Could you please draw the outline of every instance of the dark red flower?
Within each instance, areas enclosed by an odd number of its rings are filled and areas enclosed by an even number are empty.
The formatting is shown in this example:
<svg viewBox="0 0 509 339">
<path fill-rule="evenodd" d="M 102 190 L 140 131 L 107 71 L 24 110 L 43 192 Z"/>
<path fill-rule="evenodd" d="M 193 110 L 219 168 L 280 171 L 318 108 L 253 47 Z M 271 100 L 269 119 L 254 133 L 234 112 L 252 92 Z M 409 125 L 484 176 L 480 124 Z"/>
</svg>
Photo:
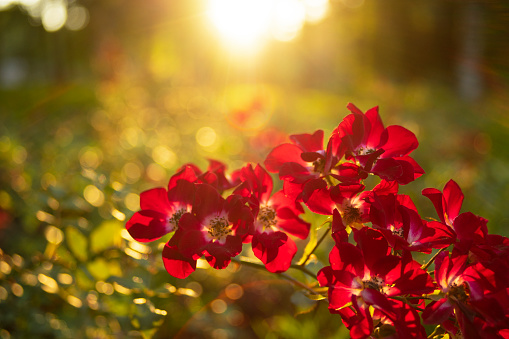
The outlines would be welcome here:
<svg viewBox="0 0 509 339">
<path fill-rule="evenodd" d="M 487 337 L 488 333 L 507 329 L 509 325 L 509 316 L 506 305 L 508 288 L 507 273 L 501 275 L 481 263 L 469 264 L 467 255 L 449 256 L 449 252 L 441 252 L 435 262 L 435 279 L 440 290 L 441 299 L 431 302 L 422 313 L 422 319 L 425 324 L 440 324 L 448 321 L 450 317 L 455 317 L 458 325 L 465 338 L 476 338 Z"/>
<path fill-rule="evenodd" d="M 375 228 L 381 231 L 384 235 L 392 248 L 399 250 L 418 251 L 426 253 L 431 253 L 432 248 L 441 248 L 450 245 L 453 237 L 451 230 L 447 227 L 440 224 L 440 227 L 430 227 L 426 221 L 422 220 L 412 200 L 408 195 L 396 194 L 392 194 L 379 195 L 375 192 L 369 197 L 370 207 L 369 218 Z"/>
<path fill-rule="evenodd" d="M 333 311 L 342 309 L 352 304 L 355 308 L 356 317 L 367 318 L 368 321 L 356 321 L 364 327 L 360 332 L 365 333 L 372 331 L 372 320 L 369 312 L 363 311 L 368 306 L 372 306 L 394 322 L 398 320 L 399 312 L 389 298 L 394 296 L 411 295 L 419 295 L 430 292 L 434 289 L 430 276 L 425 271 L 421 269 L 421 265 L 408 256 L 399 257 L 390 254 L 390 248 L 387 242 L 379 231 L 367 228 L 363 228 L 354 234 L 357 242 L 357 246 L 344 242 L 336 244 L 329 256 L 330 266 L 325 267 L 318 272 L 318 280 L 320 285 L 329 287 L 329 309 Z"/>
<path fill-rule="evenodd" d="M 223 163 L 219 161 L 213 159 L 209 159 L 209 165 L 206 171 L 202 172 L 199 167 L 194 164 L 187 164 L 182 168 L 187 168 L 192 169 L 193 173 L 187 174 L 190 176 L 194 176 L 194 180 L 188 180 L 197 183 L 206 183 L 211 185 L 217 189 L 221 193 L 236 186 L 240 183 L 239 178 L 239 171 L 235 171 L 230 175 L 226 173 L 227 166 Z"/>
<path fill-rule="evenodd" d="M 272 195 L 273 183 L 269 174 L 258 164 L 254 169 L 250 164 L 241 169 L 241 178 L 243 182 L 234 192 L 247 198 L 252 208 L 254 220 L 254 228 L 251 241 L 254 254 L 263 262 L 268 270 L 272 272 L 282 272 L 288 269 L 297 251 L 296 243 L 285 233 L 304 239 L 309 235 L 310 224 L 300 219 L 299 215 L 304 213 L 302 206 L 297 202 L 285 196 L 282 190 Z"/>
<path fill-rule="evenodd" d="M 187 213 L 182 216 L 179 224 L 182 234 L 179 238 L 177 248 L 181 254 L 188 258 L 197 259 L 204 255 L 211 266 L 217 269 L 222 269 L 228 266 L 232 258 L 240 253 L 242 249 L 242 240 L 250 231 L 253 222 L 250 209 L 242 203 L 239 196 L 232 195 L 225 200 L 214 187 L 207 184 L 196 184 L 196 198 L 191 213 Z"/>
<path fill-rule="evenodd" d="M 416 179 L 424 173 L 422 169 L 409 154 L 418 147 L 418 142 L 414 134 L 405 128 L 397 125 L 392 125 L 385 128 L 378 113 L 378 107 L 372 108 L 364 113 L 351 103 L 346 106 L 353 113 L 344 118 L 332 134 L 331 139 L 334 155 L 340 157 L 345 156 L 347 160 L 352 160 L 367 173 L 372 173 L 384 179 L 391 181 L 395 180 L 401 184 L 406 184 Z"/>
<path fill-rule="evenodd" d="M 182 179 L 178 180 L 171 180 L 167 190 L 163 188 L 156 188 L 145 191 L 140 194 L 140 206 L 141 210 L 137 212 L 130 218 L 126 224 L 126 228 L 132 237 L 136 240 L 142 242 L 148 242 L 156 240 L 169 233 L 173 232 L 178 229 L 181 216 L 185 213 L 191 211 L 192 206 L 194 199 L 194 185 L 188 181 Z"/>
<path fill-rule="evenodd" d="M 450 236 L 450 243 L 455 243 L 455 250 L 465 254 L 473 248 L 479 245 L 484 244 L 488 235 L 487 220 L 470 212 L 460 213 L 461 208 L 464 196 L 459 186 L 451 179 L 444 187 L 443 193 L 434 188 L 427 188 L 422 191 L 422 194 L 431 200 L 437 212 L 441 222 L 435 221 L 429 221 L 429 226 L 438 229 L 442 229 L 449 228 Z"/>
<path fill-rule="evenodd" d="M 297 199 L 302 191 L 305 184 L 310 180 L 319 178 L 330 174 L 331 167 L 337 163 L 338 159 L 332 156 L 330 144 L 327 147 L 327 151 L 323 147 L 323 131 L 319 130 L 312 134 L 302 134 L 290 136 L 292 143 L 284 143 L 274 148 L 267 157 L 264 164 L 268 171 L 274 173 L 279 173 L 280 179 L 284 180 L 284 190 L 286 195 L 293 199 Z"/>
</svg>

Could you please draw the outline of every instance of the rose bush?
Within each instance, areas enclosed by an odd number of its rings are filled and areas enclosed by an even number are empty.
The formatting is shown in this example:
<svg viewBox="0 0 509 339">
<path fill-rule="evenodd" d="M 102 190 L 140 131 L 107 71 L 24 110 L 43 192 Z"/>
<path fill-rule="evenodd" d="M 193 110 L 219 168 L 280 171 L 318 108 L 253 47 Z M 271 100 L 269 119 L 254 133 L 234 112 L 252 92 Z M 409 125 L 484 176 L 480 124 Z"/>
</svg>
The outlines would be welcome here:
<svg viewBox="0 0 509 339">
<path fill-rule="evenodd" d="M 436 208 L 438 219 L 421 217 L 411 197 L 399 193 L 399 186 L 408 184 L 423 175 L 424 171 L 410 155 L 418 146 L 417 137 L 402 125 L 384 127 L 376 106 L 365 112 L 348 103 L 349 114 L 336 126 L 324 147 L 324 132 L 320 130 L 310 134 L 291 135 L 290 142 L 276 146 L 268 155 L 263 166 L 249 164 L 229 174 L 221 162 L 211 161 L 208 169 L 203 172 L 193 164 L 186 164 L 171 177 L 167 188 L 156 188 L 143 192 L 140 197 L 140 209 L 125 225 L 133 238 L 142 242 L 153 241 L 167 234 L 173 233 L 162 253 L 165 268 L 171 276 L 184 279 L 195 271 L 197 260 L 204 257 L 214 269 L 224 269 L 233 261 L 252 264 L 238 255 L 250 248 L 262 267 L 273 273 L 281 273 L 293 267 L 313 277 L 318 284 L 304 284 L 308 292 L 325 300 L 331 313 L 338 314 L 353 338 L 419 338 L 447 336 L 467 338 L 509 338 L 509 238 L 488 233 L 487 220 L 470 212 L 460 212 L 464 196 L 459 186 L 451 179 L 441 191 L 429 187 L 422 192 Z M 309 260 L 321 241 L 305 251 L 303 259 L 296 263 L 297 246 L 293 238 L 306 239 L 312 226 L 302 218 L 306 206 L 313 213 L 329 216 L 327 222 L 334 245 L 330 250 L 328 265 L 315 272 L 308 269 Z M 272 194 L 274 184 L 269 172 L 277 174 L 282 183 L 282 189 Z M 434 254 L 425 264 L 417 263 L 415 253 Z M 435 325 L 433 333 L 427 334 L 424 325 Z M 369 176 L 379 178 L 374 185 Z"/>
</svg>

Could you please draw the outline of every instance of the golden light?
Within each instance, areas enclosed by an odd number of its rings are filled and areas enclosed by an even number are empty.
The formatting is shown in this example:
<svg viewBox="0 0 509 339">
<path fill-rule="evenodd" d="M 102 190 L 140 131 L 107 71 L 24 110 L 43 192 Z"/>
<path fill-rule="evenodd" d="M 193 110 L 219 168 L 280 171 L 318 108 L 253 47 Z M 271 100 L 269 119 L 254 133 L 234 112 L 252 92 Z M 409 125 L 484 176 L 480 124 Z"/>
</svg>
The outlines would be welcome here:
<svg viewBox="0 0 509 339">
<path fill-rule="evenodd" d="M 209 0 L 209 4 L 207 13 L 210 19 L 221 35 L 231 47 L 249 48 L 258 45 L 270 27 L 271 5 L 271 1 L 267 0 Z"/>
<path fill-rule="evenodd" d="M 281 41 L 289 41 L 297 37 L 305 22 L 316 23 L 325 17 L 329 5 L 328 0 L 208 0 L 208 17 L 228 46 L 237 51 L 252 51 L 260 47 L 270 36 Z"/>
</svg>

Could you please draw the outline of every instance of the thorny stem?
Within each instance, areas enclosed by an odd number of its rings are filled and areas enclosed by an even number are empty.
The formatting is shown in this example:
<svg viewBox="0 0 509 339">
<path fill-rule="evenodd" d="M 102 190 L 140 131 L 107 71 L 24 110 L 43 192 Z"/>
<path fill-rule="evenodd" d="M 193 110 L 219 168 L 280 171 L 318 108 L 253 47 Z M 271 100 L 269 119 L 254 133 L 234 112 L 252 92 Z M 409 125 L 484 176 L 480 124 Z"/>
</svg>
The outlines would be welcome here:
<svg viewBox="0 0 509 339">
<path fill-rule="evenodd" d="M 434 261 L 439 254 L 444 251 L 447 247 L 443 247 L 445 248 L 441 248 L 427 263 L 421 266 L 421 269 L 426 270 Z"/>
<path fill-rule="evenodd" d="M 306 257 L 304 261 L 302 261 L 302 264 L 297 266 L 299 266 L 303 268 L 306 268 L 304 267 L 310 258 L 311 256 L 318 247 L 324 240 L 327 236 L 331 228 L 329 226 L 322 236 L 317 242 L 313 249 L 312 250 Z M 326 223 L 331 223 L 331 221 L 327 221 Z M 298 267 L 293 267 L 296 268 Z M 299 267 L 298 269 L 300 269 Z"/>
</svg>

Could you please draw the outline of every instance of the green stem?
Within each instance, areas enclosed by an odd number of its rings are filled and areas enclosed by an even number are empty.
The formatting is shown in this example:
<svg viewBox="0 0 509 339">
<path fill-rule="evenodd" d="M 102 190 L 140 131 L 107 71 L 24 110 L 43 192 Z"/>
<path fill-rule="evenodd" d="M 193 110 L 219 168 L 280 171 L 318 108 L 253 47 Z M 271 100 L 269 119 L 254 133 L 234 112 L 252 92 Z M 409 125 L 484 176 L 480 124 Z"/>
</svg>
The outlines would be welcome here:
<svg viewBox="0 0 509 339">
<path fill-rule="evenodd" d="M 236 257 L 232 258 L 232 261 L 241 264 L 245 265 L 266 271 L 265 265 L 264 265 L 258 261 L 248 257 L 242 256 L 238 257 Z M 299 270 L 316 280 L 317 279 L 316 274 L 315 274 L 306 268 L 299 265 L 293 264 L 289 267 L 291 268 Z"/>
<path fill-rule="evenodd" d="M 322 295 L 322 294 L 314 290 L 305 284 L 288 275 L 285 273 L 279 273 L 280 276 L 287 280 L 291 282 L 295 285 L 307 290 L 309 292 L 312 294 L 317 295 Z"/>
<path fill-rule="evenodd" d="M 238 258 L 235 257 L 230 260 L 237 263 L 266 271 L 266 269 L 264 265 L 248 257 L 241 256 Z M 305 284 L 288 275 L 285 273 L 276 273 L 285 279 L 315 295 L 322 295 Z M 312 272 L 305 268 L 298 265 L 292 265 L 289 267 L 299 270 L 312 277 L 316 280 L 316 275 Z"/>
<path fill-rule="evenodd" d="M 443 247 L 445 248 L 441 248 L 427 263 L 421 266 L 421 269 L 426 270 L 434 261 L 439 254 L 444 251 L 447 247 Z"/>
<path fill-rule="evenodd" d="M 318 247 L 324 240 L 327 236 L 331 228 L 329 226 L 322 236 L 317 242 L 316 244 L 310 252 L 306 257 L 304 261 L 303 260 L 301 265 L 297 265 L 303 268 L 306 264 L 311 256 Z M 331 224 L 331 221 L 327 221 L 327 223 Z M 296 268 L 298 267 L 293 267 Z"/>
</svg>

